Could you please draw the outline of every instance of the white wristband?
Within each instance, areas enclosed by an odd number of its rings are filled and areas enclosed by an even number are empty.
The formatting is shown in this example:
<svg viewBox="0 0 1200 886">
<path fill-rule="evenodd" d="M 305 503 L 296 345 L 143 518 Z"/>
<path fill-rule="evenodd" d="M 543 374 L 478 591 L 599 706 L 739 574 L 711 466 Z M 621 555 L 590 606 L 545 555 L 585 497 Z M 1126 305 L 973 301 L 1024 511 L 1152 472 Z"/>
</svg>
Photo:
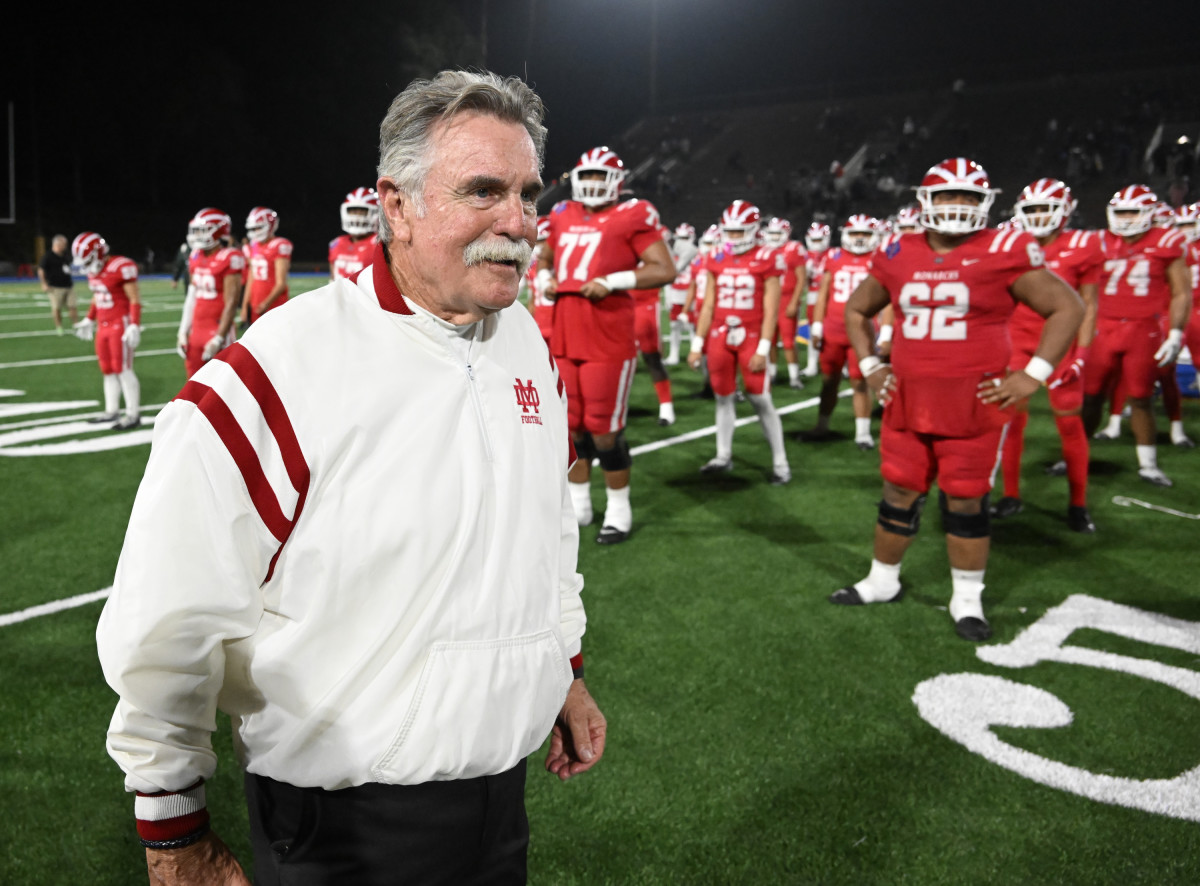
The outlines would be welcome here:
<svg viewBox="0 0 1200 886">
<path fill-rule="evenodd" d="M 878 338 L 878 342 L 881 344 L 891 342 L 893 338 L 894 328 L 891 324 L 887 324 L 880 327 Z"/>
<path fill-rule="evenodd" d="M 1023 370 L 1026 374 L 1041 383 L 1045 383 L 1054 371 L 1054 365 L 1042 358 L 1033 356 Z"/>
<path fill-rule="evenodd" d="M 871 355 L 859 361 L 859 368 L 864 377 L 868 376 L 884 367 L 885 363 L 877 356 Z"/>
<path fill-rule="evenodd" d="M 755 353 L 760 356 L 768 357 L 771 349 L 772 342 L 765 338 L 760 338 L 760 339 L 756 347 Z"/>
<path fill-rule="evenodd" d="M 810 337 L 823 337 L 823 321 L 815 321 L 811 324 L 810 331 Z"/>
<path fill-rule="evenodd" d="M 690 349 L 692 353 L 698 353 L 702 352 L 704 344 L 704 338 L 697 336 L 693 336 Z"/>
<path fill-rule="evenodd" d="M 632 270 L 610 273 L 607 276 L 597 279 L 611 291 L 622 290 L 629 290 L 637 288 L 636 272 Z"/>
<path fill-rule="evenodd" d="M 1183 332 L 1178 329 L 1172 329 L 1167 332 L 1166 342 L 1167 344 L 1178 345 L 1182 343 Z"/>
</svg>

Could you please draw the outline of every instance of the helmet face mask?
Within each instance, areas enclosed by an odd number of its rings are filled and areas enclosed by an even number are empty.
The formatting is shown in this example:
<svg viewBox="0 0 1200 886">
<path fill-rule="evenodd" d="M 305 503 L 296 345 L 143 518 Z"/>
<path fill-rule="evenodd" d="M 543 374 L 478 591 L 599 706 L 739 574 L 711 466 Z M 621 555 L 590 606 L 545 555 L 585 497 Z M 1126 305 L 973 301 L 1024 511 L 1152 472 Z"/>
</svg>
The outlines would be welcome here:
<svg viewBox="0 0 1200 886">
<path fill-rule="evenodd" d="M 744 253 L 757 246 L 757 237 L 761 220 L 761 214 L 757 206 L 741 200 L 736 200 L 723 212 L 720 227 L 722 237 L 734 254 Z"/>
<path fill-rule="evenodd" d="M 894 230 L 896 234 L 918 233 L 923 230 L 920 219 L 920 210 L 912 206 L 902 208 L 897 214 L 894 226 Z"/>
<path fill-rule="evenodd" d="M 791 233 L 791 223 L 786 219 L 772 217 L 764 229 L 764 244 L 770 248 L 779 248 L 789 241 Z"/>
<path fill-rule="evenodd" d="M 1174 223 L 1175 228 L 1183 231 L 1188 242 L 1196 242 L 1200 237 L 1200 203 L 1193 203 L 1179 207 L 1176 213 Z"/>
<path fill-rule="evenodd" d="M 96 276 L 102 271 L 106 260 L 109 254 L 109 248 L 106 242 L 100 235 L 93 232 L 84 232 L 77 236 L 71 245 L 72 262 L 80 271 L 88 276 Z"/>
<path fill-rule="evenodd" d="M 682 223 L 676 227 L 673 236 L 673 240 L 695 244 L 696 234 L 694 227 L 687 223 Z"/>
<path fill-rule="evenodd" d="M 878 247 L 880 238 L 879 225 L 877 220 L 862 214 L 851 215 L 841 230 L 840 240 L 842 248 L 850 253 L 860 255 L 869 253 Z"/>
<path fill-rule="evenodd" d="M 1145 185 L 1131 185 L 1114 194 L 1106 208 L 1106 212 L 1109 231 L 1116 235 L 1124 237 L 1141 235 L 1149 230 L 1153 226 L 1155 212 L 1159 202 L 1156 194 Z"/>
<path fill-rule="evenodd" d="M 616 153 L 605 147 L 597 147 L 583 154 L 569 175 L 572 189 L 572 199 L 590 208 L 600 207 L 617 201 L 626 173 L 623 163 Z"/>
<path fill-rule="evenodd" d="M 813 222 L 808 229 L 805 236 L 805 240 L 806 248 L 811 252 L 822 252 L 828 249 L 830 243 L 831 233 L 829 226 L 818 222 Z"/>
<path fill-rule="evenodd" d="M 379 207 L 377 193 L 373 188 L 361 187 L 347 194 L 340 208 L 340 214 L 342 230 L 347 234 L 355 238 L 369 235 L 376 232 L 378 228 Z"/>
<path fill-rule="evenodd" d="M 1069 187 L 1057 179 L 1040 179 L 1024 188 L 1014 207 L 1015 218 L 1022 229 L 1037 237 L 1047 237 L 1064 227 L 1073 213 L 1076 203 Z"/>
<path fill-rule="evenodd" d="M 266 242 L 274 236 L 278 226 L 278 214 L 266 207 L 256 207 L 248 214 L 245 225 L 248 239 L 252 242 L 260 243 Z"/>
<path fill-rule="evenodd" d="M 231 228 L 231 218 L 219 209 L 211 208 L 206 208 L 201 210 L 190 220 L 188 229 L 187 242 L 190 248 L 194 250 L 208 251 L 219 246 L 222 238 L 230 236 Z"/>
<path fill-rule="evenodd" d="M 985 170 L 975 162 L 966 158 L 960 157 L 946 160 L 929 170 L 915 192 L 921 208 L 920 221 L 925 228 L 949 236 L 965 235 L 987 228 L 988 214 L 998 191 L 990 187 L 990 181 Z"/>
<path fill-rule="evenodd" d="M 699 244 L 701 249 L 714 249 L 721 243 L 722 237 L 721 230 L 718 224 L 713 224 L 708 227 L 702 236 Z"/>
</svg>

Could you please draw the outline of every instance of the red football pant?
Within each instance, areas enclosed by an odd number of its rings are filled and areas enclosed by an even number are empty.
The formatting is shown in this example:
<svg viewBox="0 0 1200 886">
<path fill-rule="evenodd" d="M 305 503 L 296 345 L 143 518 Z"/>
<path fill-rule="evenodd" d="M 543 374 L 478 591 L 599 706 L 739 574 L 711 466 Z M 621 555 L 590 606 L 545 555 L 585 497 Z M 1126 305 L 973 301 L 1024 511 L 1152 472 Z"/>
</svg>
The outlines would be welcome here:
<svg viewBox="0 0 1200 886">
<path fill-rule="evenodd" d="M 1000 458 L 1005 429 L 1001 427 L 973 437 L 945 437 L 890 428 L 886 422 L 882 425 L 880 438 L 881 472 L 884 480 L 902 488 L 923 493 L 927 492 L 935 477 L 941 490 L 948 496 L 965 499 L 982 497 L 991 490 Z"/>
<path fill-rule="evenodd" d="M 1149 398 L 1152 394 L 1159 371 L 1154 356 L 1164 337 L 1157 318 L 1123 320 L 1100 318 L 1097 322 L 1097 336 L 1090 348 L 1088 361 L 1085 366 L 1085 392 L 1090 397 L 1112 392 L 1119 378 L 1124 384 L 1127 396 L 1137 399 Z"/>
<path fill-rule="evenodd" d="M 572 433 L 583 431 L 594 434 L 609 434 L 622 430 L 626 424 L 629 397 L 637 359 L 620 362 L 582 362 L 559 356 L 557 363 L 568 401 L 568 413 L 569 427 Z"/>
<path fill-rule="evenodd" d="M 826 339 L 819 354 L 819 364 L 821 373 L 828 377 L 840 376 L 843 369 L 848 363 L 850 380 L 858 380 L 863 378 L 854 349 L 848 342 L 832 342 Z"/>
<path fill-rule="evenodd" d="M 101 372 L 106 375 L 117 374 L 132 367 L 134 351 L 125 345 L 122 337 L 128 322 L 128 316 L 115 320 L 100 321 L 95 332 L 95 348 Z"/>
<path fill-rule="evenodd" d="M 635 336 L 639 352 L 649 354 L 655 354 L 660 353 L 661 330 L 660 319 L 660 307 L 657 300 L 653 302 L 635 302 L 634 321 Z"/>
<path fill-rule="evenodd" d="M 721 326 L 711 332 L 707 340 L 706 353 L 711 388 L 716 396 L 731 396 L 736 392 L 736 374 L 740 371 L 747 394 L 761 394 L 769 390 L 769 381 L 766 371 L 752 372 L 749 368 L 749 361 L 755 354 L 760 335 L 750 332 L 738 347 L 729 347 L 725 341 L 725 327 Z"/>
</svg>

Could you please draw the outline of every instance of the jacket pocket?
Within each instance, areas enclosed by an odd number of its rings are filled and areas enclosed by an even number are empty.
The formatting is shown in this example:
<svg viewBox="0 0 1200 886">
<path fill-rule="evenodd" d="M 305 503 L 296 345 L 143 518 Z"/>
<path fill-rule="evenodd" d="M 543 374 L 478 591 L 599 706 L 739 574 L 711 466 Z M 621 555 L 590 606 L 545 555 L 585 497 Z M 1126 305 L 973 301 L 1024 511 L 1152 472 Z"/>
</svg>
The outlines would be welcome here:
<svg viewBox="0 0 1200 886">
<path fill-rule="evenodd" d="M 571 674 L 555 632 L 548 630 L 536 634 L 492 640 L 432 644 L 404 719 L 385 751 L 372 768 L 372 776 L 382 783 L 409 784 L 474 777 L 506 771 L 542 744 L 554 723 L 570 686 Z"/>
</svg>

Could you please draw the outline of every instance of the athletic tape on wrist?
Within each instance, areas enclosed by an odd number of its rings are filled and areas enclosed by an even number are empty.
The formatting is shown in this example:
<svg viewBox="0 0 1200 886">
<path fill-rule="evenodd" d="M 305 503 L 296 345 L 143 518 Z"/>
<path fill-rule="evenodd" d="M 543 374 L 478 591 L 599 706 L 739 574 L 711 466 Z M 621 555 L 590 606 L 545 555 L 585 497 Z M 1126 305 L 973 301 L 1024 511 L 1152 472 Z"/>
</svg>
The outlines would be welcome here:
<svg viewBox="0 0 1200 886">
<path fill-rule="evenodd" d="M 864 377 L 868 376 L 884 367 L 883 361 L 877 356 L 871 355 L 859 361 L 859 368 Z"/>
<path fill-rule="evenodd" d="M 1054 370 L 1053 364 L 1040 357 L 1033 356 L 1023 370 L 1025 373 L 1039 382 L 1044 384 L 1052 374 Z"/>
<path fill-rule="evenodd" d="M 690 349 L 692 353 L 698 353 L 702 352 L 704 344 L 704 339 L 699 336 L 693 336 Z"/>
<path fill-rule="evenodd" d="M 768 357 L 772 343 L 767 339 L 764 338 L 759 340 L 755 352 L 757 356 Z"/>
<path fill-rule="evenodd" d="M 611 291 L 636 289 L 637 285 L 636 271 L 629 270 L 611 273 L 599 280 Z"/>
</svg>

